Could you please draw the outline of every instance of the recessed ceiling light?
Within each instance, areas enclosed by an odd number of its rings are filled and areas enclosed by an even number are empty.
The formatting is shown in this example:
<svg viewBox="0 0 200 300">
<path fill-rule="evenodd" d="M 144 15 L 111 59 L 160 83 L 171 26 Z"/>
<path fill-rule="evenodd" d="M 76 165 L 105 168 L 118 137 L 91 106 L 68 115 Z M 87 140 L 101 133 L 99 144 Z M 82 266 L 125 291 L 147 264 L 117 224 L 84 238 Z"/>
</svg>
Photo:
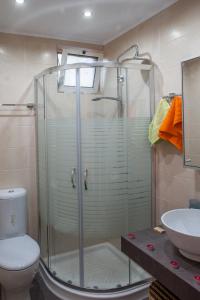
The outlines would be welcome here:
<svg viewBox="0 0 200 300">
<path fill-rule="evenodd" d="M 24 0 L 16 0 L 16 3 L 19 4 L 24 4 Z"/>
<path fill-rule="evenodd" d="M 171 33 L 171 36 L 175 39 L 182 37 L 181 36 L 181 32 L 177 30 L 173 30 Z"/>
<path fill-rule="evenodd" d="M 88 9 L 84 11 L 84 17 L 87 18 L 91 18 L 92 16 L 92 11 Z"/>
</svg>

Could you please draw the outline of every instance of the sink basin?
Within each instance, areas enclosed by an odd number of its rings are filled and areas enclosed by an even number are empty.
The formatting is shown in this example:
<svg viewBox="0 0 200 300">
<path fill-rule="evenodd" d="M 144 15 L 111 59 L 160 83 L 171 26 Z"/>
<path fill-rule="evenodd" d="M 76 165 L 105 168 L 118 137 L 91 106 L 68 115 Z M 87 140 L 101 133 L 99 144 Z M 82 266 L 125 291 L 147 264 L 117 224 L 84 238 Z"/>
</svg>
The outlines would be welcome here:
<svg viewBox="0 0 200 300">
<path fill-rule="evenodd" d="M 179 250 L 182 255 L 192 260 L 200 262 L 200 209 L 191 209 L 178 209 L 169 211 L 163 214 L 161 218 L 162 223 L 166 231 L 168 236 L 171 241 Z"/>
</svg>

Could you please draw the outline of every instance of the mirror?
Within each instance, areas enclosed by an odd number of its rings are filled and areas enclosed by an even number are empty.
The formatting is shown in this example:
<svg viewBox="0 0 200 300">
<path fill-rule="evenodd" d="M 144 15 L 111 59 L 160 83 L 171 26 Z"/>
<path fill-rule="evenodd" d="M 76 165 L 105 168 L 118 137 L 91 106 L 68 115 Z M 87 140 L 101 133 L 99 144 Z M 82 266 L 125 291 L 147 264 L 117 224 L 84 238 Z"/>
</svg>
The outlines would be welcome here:
<svg viewBox="0 0 200 300">
<path fill-rule="evenodd" d="M 184 165 L 189 167 L 200 168 L 200 57 L 198 57 L 193 59 L 185 61 L 182 64 L 183 91 L 183 111 L 184 123 L 183 121 L 184 127 Z"/>
</svg>

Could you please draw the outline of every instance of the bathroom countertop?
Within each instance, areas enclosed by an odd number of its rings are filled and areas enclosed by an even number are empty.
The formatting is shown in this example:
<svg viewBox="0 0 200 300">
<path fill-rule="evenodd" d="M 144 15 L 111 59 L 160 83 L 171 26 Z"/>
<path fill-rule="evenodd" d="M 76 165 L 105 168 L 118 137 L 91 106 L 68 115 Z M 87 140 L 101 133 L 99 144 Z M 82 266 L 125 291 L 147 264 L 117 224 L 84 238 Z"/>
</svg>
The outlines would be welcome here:
<svg viewBox="0 0 200 300">
<path fill-rule="evenodd" d="M 200 300 L 200 281 L 195 280 L 195 276 L 200 276 L 200 263 L 190 261 L 182 256 L 169 240 L 166 233 L 160 234 L 152 230 L 143 230 L 145 231 L 136 232 L 132 238 L 124 235 L 121 239 L 121 249 L 125 254 L 142 267 L 162 284 L 176 295 L 180 300 Z"/>
</svg>

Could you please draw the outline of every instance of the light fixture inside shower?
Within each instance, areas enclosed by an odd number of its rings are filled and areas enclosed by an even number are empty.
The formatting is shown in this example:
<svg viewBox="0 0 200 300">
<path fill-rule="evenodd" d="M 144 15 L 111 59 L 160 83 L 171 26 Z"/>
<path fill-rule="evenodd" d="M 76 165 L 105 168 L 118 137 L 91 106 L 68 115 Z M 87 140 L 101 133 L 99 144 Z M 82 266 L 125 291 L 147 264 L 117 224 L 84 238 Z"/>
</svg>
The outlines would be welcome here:
<svg viewBox="0 0 200 300">
<path fill-rule="evenodd" d="M 24 4 L 24 0 L 16 0 L 16 3 L 21 5 Z"/>
<path fill-rule="evenodd" d="M 84 10 L 83 14 L 85 18 L 89 19 L 90 18 L 92 17 L 92 11 L 89 9 L 85 9 L 87 10 Z"/>
</svg>

